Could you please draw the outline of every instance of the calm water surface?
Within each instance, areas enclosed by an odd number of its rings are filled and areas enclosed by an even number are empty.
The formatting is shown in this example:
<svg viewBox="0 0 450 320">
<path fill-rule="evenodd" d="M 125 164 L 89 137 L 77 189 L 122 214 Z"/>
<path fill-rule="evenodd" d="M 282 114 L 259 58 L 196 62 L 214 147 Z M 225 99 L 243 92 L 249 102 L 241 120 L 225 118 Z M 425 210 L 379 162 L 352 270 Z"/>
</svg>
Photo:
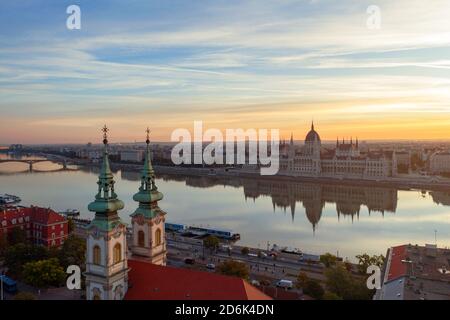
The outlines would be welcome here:
<svg viewBox="0 0 450 320">
<path fill-rule="evenodd" d="M 251 179 L 204 177 L 184 177 L 166 175 L 157 177 L 157 186 L 164 195 L 164 199 L 158 205 L 168 213 L 167 221 L 230 228 L 241 234 L 240 244 L 263 248 L 267 248 L 267 243 L 297 247 L 306 252 L 317 253 L 331 252 L 353 260 L 355 255 L 363 252 L 384 254 L 389 246 L 406 243 L 435 243 L 435 229 L 439 246 L 450 246 L 450 191 L 446 192 L 357 187 L 338 185 L 299 183 Z M 70 208 L 79 209 L 83 217 L 92 218 L 94 214 L 87 211 L 87 204 L 93 200 L 97 189 L 97 168 L 83 168 L 77 171 L 60 171 L 61 165 L 49 162 L 33 164 L 33 172 L 28 172 L 28 163 L 0 163 L 0 194 L 7 193 L 21 196 L 23 205 L 37 205 L 61 211 Z M 116 191 L 126 208 L 119 213 L 125 222 L 130 222 L 129 216 L 137 206 L 132 197 L 139 187 L 139 174 L 134 172 L 115 172 Z M 0 155 L 0 159 L 6 159 L 7 155 Z"/>
</svg>

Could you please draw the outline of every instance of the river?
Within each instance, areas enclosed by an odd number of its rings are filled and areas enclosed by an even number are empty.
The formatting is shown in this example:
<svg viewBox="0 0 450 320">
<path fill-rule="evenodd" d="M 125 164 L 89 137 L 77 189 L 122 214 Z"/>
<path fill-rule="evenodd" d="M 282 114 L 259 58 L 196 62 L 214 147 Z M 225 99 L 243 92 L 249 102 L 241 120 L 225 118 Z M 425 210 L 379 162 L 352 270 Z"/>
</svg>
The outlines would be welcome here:
<svg viewBox="0 0 450 320">
<path fill-rule="evenodd" d="M 165 198 L 158 205 L 167 212 L 167 221 L 190 224 L 229 228 L 242 235 L 239 244 L 265 249 L 273 244 L 297 247 L 305 252 L 321 254 L 329 252 L 354 261 L 355 255 L 366 252 L 372 254 L 384 254 L 389 246 L 410 243 L 415 244 L 436 243 L 443 247 L 450 247 L 450 191 L 400 190 L 392 188 L 368 187 L 241 178 L 193 177 L 170 175 L 158 175 L 157 185 Z M 27 163 L 0 163 L 0 194 L 7 193 L 22 197 L 22 205 L 34 205 L 51 208 L 57 211 L 68 209 L 78 209 L 84 218 L 92 218 L 94 214 L 87 210 L 87 204 L 95 198 L 98 169 L 83 167 L 76 171 L 61 170 L 62 166 L 51 162 L 42 162 L 32 165 L 35 171 L 29 172 Z M 139 173 L 135 172 L 115 171 L 116 192 L 126 207 L 119 213 L 125 222 L 130 222 L 129 215 L 138 207 L 131 197 L 139 188 Z M 3 154 L 0 159 L 10 158 Z"/>
</svg>

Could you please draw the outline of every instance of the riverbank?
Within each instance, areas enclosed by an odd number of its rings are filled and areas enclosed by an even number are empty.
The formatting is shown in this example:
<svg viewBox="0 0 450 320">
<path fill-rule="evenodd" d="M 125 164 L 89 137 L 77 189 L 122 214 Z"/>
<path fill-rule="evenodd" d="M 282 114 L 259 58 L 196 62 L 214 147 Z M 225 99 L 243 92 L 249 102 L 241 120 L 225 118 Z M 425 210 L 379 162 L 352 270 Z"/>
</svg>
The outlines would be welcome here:
<svg viewBox="0 0 450 320">
<path fill-rule="evenodd" d="M 353 186 L 371 187 L 394 188 L 401 190 L 409 190 L 414 189 L 436 191 L 450 191 L 450 179 L 437 177 L 438 181 L 429 181 L 425 178 L 421 181 L 413 178 L 401 177 L 391 177 L 386 180 L 370 180 L 348 177 L 342 177 L 338 178 L 326 177 L 296 176 L 291 176 L 279 174 L 271 176 L 264 176 L 254 171 L 247 171 L 243 169 L 209 168 L 182 167 L 180 166 L 167 166 L 153 165 L 156 174 L 178 175 L 217 178 L 239 178 L 256 179 L 266 181 L 280 181 L 295 182 L 316 183 Z M 142 164 L 128 164 L 113 162 L 111 166 L 113 170 L 122 170 L 139 172 L 142 168 Z M 98 166 L 98 164 L 80 162 L 79 165 L 92 166 Z"/>
</svg>

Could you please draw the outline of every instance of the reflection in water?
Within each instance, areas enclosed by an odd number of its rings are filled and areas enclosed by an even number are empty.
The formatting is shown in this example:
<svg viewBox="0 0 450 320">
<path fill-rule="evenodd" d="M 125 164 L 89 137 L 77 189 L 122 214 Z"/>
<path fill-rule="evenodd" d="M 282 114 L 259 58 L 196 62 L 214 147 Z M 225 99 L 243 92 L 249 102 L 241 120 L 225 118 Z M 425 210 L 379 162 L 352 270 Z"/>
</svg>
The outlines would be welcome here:
<svg viewBox="0 0 450 320">
<path fill-rule="evenodd" d="M 397 190 L 390 188 L 368 187 L 327 184 L 320 184 L 300 182 L 268 180 L 260 179 L 238 178 L 225 178 L 199 177 L 195 176 L 183 177 L 171 175 L 161 175 L 160 178 L 166 181 L 184 181 L 187 186 L 199 188 L 210 188 L 216 186 L 223 186 L 242 187 L 245 199 L 251 199 L 255 200 L 261 197 L 270 197 L 272 201 L 273 209 L 280 208 L 285 211 L 289 210 L 293 222 L 295 218 L 296 207 L 299 202 L 303 206 L 305 214 L 311 224 L 314 231 L 321 218 L 324 207 L 326 203 L 335 204 L 338 221 L 342 215 L 350 216 L 353 221 L 355 215 L 358 219 L 362 206 L 366 207 L 370 215 L 373 212 L 379 212 L 384 216 L 384 212 L 395 213 L 397 206 Z M 139 173 L 135 172 L 122 172 L 122 179 L 134 181 L 138 181 L 140 177 Z"/>
</svg>

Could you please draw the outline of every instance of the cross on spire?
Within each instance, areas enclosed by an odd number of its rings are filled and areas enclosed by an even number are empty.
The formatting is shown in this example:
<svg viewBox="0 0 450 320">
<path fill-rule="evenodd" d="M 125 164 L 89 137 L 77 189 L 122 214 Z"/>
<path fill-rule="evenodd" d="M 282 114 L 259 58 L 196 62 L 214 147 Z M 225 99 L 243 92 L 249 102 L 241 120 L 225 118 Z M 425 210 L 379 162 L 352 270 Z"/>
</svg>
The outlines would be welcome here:
<svg viewBox="0 0 450 320">
<path fill-rule="evenodd" d="M 103 143 L 106 145 L 108 142 L 107 137 L 108 139 L 107 134 L 109 130 L 106 125 L 106 123 L 103 128 L 101 130 L 103 133 Z"/>
<path fill-rule="evenodd" d="M 149 128 L 150 127 L 147 127 L 146 132 L 147 134 L 146 139 L 146 143 L 149 144 L 150 142 L 149 135 L 150 137 L 150 132 L 151 132 Z"/>
</svg>

